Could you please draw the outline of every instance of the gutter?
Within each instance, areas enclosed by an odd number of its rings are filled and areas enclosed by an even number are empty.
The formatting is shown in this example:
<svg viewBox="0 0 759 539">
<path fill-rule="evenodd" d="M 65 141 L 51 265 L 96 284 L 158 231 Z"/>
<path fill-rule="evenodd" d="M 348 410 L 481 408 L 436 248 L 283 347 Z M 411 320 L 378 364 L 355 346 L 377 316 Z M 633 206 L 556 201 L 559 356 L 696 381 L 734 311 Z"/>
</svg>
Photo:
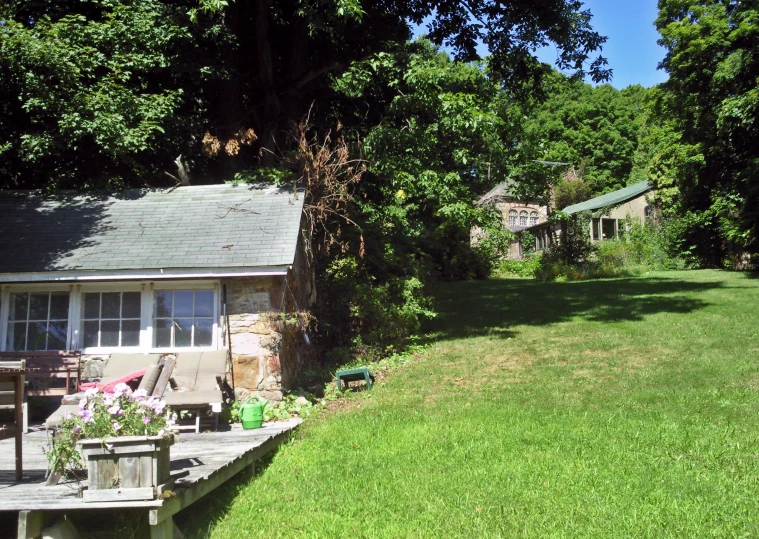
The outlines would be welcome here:
<svg viewBox="0 0 759 539">
<path fill-rule="evenodd" d="M 286 276 L 290 265 L 275 266 L 236 268 L 183 268 L 124 270 L 106 271 L 86 271 L 70 270 L 35 272 L 0 273 L 0 282 L 5 283 L 54 282 L 87 282 L 110 281 L 154 280 L 187 279 L 233 278 L 265 276 Z"/>
</svg>

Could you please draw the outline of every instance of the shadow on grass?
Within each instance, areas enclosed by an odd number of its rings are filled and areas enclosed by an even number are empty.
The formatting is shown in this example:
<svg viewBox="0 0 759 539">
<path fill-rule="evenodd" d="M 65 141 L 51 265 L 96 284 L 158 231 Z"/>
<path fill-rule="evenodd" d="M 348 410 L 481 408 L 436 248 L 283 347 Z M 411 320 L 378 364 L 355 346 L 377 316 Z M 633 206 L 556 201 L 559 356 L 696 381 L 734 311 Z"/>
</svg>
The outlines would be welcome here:
<svg viewBox="0 0 759 539">
<path fill-rule="evenodd" d="M 265 472 L 276 452 L 267 454 L 256 462 L 256 472 L 253 478 L 242 473 L 235 476 L 217 488 L 209 495 L 205 496 L 195 504 L 191 505 L 178 513 L 174 517 L 174 521 L 187 539 L 203 539 L 210 537 L 210 533 L 214 524 L 228 517 L 232 505 L 242 490 L 252 481 Z"/>
<path fill-rule="evenodd" d="M 502 279 L 449 283 L 439 289 L 436 295 L 436 306 L 439 314 L 430 327 L 437 339 L 454 339 L 464 337 L 486 335 L 508 338 L 517 335 L 511 328 L 520 325 L 550 325 L 578 317 L 592 321 L 610 322 L 642 320 L 645 316 L 660 313 L 687 313 L 706 307 L 708 303 L 694 296 L 709 289 L 722 288 L 722 282 L 698 282 L 661 278 L 625 278 L 621 279 L 576 282 L 548 283 L 522 279 Z"/>
</svg>

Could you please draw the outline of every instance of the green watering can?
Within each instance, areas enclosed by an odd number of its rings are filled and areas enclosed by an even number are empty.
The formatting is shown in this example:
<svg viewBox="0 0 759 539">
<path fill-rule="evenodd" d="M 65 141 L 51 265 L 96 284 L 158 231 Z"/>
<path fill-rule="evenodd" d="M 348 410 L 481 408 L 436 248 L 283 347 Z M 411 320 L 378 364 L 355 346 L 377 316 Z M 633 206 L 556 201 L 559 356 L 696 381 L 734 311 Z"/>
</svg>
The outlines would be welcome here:
<svg viewBox="0 0 759 539">
<path fill-rule="evenodd" d="M 253 396 L 247 399 L 241 407 L 241 414 L 240 414 L 242 425 L 244 429 L 250 429 L 261 428 L 263 421 L 264 411 L 268 401 L 262 398 Z M 255 402 L 249 402 L 254 399 L 258 400 Z"/>
</svg>

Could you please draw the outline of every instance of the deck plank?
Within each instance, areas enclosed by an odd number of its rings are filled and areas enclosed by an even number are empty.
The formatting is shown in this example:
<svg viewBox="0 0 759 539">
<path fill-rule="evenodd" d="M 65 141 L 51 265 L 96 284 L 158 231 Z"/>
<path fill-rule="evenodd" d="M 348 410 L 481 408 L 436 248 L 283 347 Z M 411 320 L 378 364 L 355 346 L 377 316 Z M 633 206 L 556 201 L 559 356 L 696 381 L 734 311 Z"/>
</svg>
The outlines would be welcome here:
<svg viewBox="0 0 759 539">
<path fill-rule="evenodd" d="M 205 492 L 210 484 L 219 482 L 208 480 L 225 475 L 224 470 L 230 466 L 237 468 L 242 460 L 259 454 L 262 449 L 277 446 L 271 443 L 280 440 L 300 424 L 302 420 L 295 418 L 286 421 L 265 424 L 262 429 L 248 430 L 237 428 L 227 431 L 207 433 L 181 433 L 171 449 L 171 474 L 186 472 L 185 476 L 178 478 L 173 489 L 177 495 L 186 499 L 197 498 L 188 491 Z M 47 445 L 47 438 L 44 431 L 30 431 L 23 439 L 24 480 L 16 483 L 14 475 L 13 440 L 0 441 L 0 511 L 26 511 L 49 510 L 56 511 L 131 508 L 159 509 L 165 504 L 164 500 L 109 502 L 85 502 L 76 495 L 81 484 L 71 481 L 54 486 L 44 486 L 44 479 L 47 463 L 43 450 Z"/>
</svg>

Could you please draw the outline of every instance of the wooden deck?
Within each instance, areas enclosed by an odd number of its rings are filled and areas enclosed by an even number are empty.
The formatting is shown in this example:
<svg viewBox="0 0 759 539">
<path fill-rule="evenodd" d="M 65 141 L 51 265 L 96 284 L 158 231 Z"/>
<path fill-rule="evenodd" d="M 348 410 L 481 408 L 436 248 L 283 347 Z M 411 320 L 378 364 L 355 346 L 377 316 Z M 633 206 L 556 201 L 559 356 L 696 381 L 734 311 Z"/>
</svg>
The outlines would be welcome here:
<svg viewBox="0 0 759 539">
<path fill-rule="evenodd" d="M 127 508 L 145 508 L 151 528 L 151 538 L 172 538 L 174 529 L 172 516 L 185 507 L 195 502 L 238 473 L 251 470 L 257 460 L 277 447 L 302 422 L 298 418 L 266 424 L 262 429 L 244 430 L 238 427 L 227 431 L 179 435 L 171 450 L 171 475 L 183 475 L 175 481 L 174 495 L 163 500 L 122 502 L 86 502 L 78 496 L 80 484 L 74 481 L 52 486 L 44 486 L 44 478 L 47 465 L 43 451 L 47 443 L 45 431 L 31 432 L 23 437 L 23 481 L 15 482 L 13 440 L 0 440 L 0 512 L 19 512 L 19 537 L 37 537 L 51 512 L 62 513 L 80 510 Z"/>
</svg>

